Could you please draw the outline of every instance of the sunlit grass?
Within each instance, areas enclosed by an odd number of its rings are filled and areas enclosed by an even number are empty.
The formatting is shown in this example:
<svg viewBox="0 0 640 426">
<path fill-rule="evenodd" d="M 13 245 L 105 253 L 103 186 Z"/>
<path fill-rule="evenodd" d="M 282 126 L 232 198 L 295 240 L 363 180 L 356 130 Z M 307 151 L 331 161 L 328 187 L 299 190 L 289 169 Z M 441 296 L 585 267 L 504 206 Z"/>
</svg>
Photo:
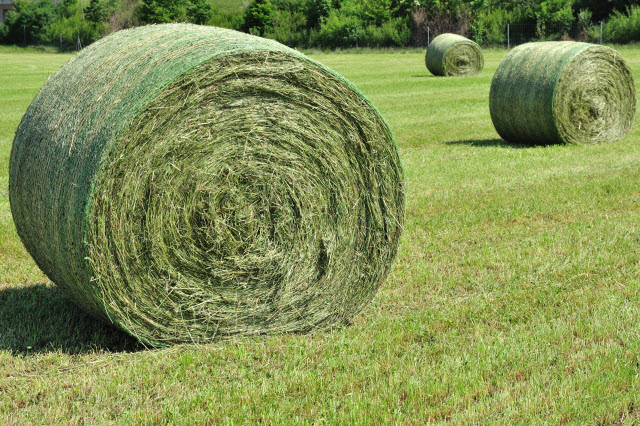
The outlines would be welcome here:
<svg viewBox="0 0 640 426">
<path fill-rule="evenodd" d="M 459 423 L 626 423 L 639 418 L 640 384 L 640 155 L 638 119 L 626 139 L 608 145 L 528 148 L 503 143 L 492 127 L 488 106 L 489 82 L 504 51 L 486 51 L 485 72 L 472 78 L 434 78 L 425 70 L 423 52 L 316 54 L 312 56 L 349 78 L 377 105 L 396 135 L 406 173 L 408 188 L 406 227 L 397 261 L 379 294 L 351 326 L 333 332 L 231 341 L 197 347 L 183 346 L 150 352 L 74 308 L 44 277 L 21 246 L 11 222 L 7 191 L 10 144 L 21 116 L 36 91 L 69 56 L 0 49 L 0 423 L 17 420 L 44 423 L 258 422 L 415 423 L 450 420 Z M 637 83 L 640 79 L 640 47 L 621 47 L 620 52 L 629 61 Z"/>
</svg>

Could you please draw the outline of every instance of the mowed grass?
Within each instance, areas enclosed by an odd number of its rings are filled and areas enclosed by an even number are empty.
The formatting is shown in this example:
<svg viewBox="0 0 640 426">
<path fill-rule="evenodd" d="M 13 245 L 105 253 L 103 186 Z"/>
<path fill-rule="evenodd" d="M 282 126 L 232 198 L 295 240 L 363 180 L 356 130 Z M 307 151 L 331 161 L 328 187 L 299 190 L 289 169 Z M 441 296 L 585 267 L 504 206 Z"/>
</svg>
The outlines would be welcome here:
<svg viewBox="0 0 640 426">
<path fill-rule="evenodd" d="M 422 423 L 439 420 L 460 423 L 630 423 L 640 420 L 640 176 L 639 120 L 624 141 L 592 146 L 522 147 L 502 142 L 492 127 L 487 103 L 491 77 L 505 51 L 485 51 L 485 72 L 472 78 L 434 78 L 425 70 L 423 52 L 312 54 L 317 59 L 351 79 L 379 108 L 395 132 L 405 169 L 408 187 L 406 225 L 398 257 L 389 277 L 369 307 L 348 326 L 331 332 L 228 341 L 207 345 L 148 350 L 76 309 L 38 270 L 17 239 L 10 215 L 7 191 L 9 151 L 16 125 L 36 91 L 69 56 L 0 49 L 0 394 L 0 423 L 29 421 L 40 423 L 155 423 L 251 422 L 284 423 Z M 640 47 L 618 48 L 631 65 L 636 82 L 640 82 Z"/>
</svg>

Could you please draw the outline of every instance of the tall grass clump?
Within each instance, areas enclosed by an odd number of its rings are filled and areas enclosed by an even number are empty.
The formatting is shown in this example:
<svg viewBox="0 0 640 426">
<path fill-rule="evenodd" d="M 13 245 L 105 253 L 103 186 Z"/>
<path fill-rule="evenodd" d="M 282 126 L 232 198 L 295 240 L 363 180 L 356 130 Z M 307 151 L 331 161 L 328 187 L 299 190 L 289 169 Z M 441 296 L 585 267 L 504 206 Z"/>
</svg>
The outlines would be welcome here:
<svg viewBox="0 0 640 426">
<path fill-rule="evenodd" d="M 299 332 L 345 324 L 369 302 L 386 276 L 395 255 L 403 225 L 405 194 L 402 170 L 392 133 L 376 109 L 356 88 L 335 72 L 276 42 L 228 30 L 184 24 L 146 26 L 115 33 L 86 48 L 50 78 L 26 111 L 15 137 L 10 162 L 10 201 L 16 228 L 24 244 L 42 270 L 79 305 L 94 316 L 117 325 L 146 343 L 202 342 L 224 337 Z"/>
<path fill-rule="evenodd" d="M 495 128 L 502 138 L 510 142 L 523 144 L 592 143 L 622 139 L 629 131 L 635 115 L 636 97 L 633 79 L 629 67 L 618 52 L 608 47 L 576 42 L 538 42 L 524 44 L 514 49 L 502 60 L 493 78 L 490 91 L 490 112 Z"/>
<path fill-rule="evenodd" d="M 482 71 L 484 64 L 484 59 L 479 46 L 474 42 L 464 37 L 454 34 L 445 33 L 435 37 L 429 46 L 426 53 L 425 60 L 426 65 L 430 72 L 437 76 L 465 76 L 476 75 Z"/>
</svg>

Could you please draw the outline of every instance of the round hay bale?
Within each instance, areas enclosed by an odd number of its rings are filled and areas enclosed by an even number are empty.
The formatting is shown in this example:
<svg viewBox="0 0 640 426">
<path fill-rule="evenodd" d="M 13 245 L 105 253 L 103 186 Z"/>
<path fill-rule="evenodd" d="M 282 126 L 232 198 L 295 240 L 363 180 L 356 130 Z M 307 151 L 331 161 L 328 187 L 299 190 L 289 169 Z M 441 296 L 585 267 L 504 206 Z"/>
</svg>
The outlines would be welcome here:
<svg viewBox="0 0 640 426">
<path fill-rule="evenodd" d="M 634 119 L 636 107 L 636 97 L 633 79 L 629 68 L 620 54 L 609 47 L 577 42 L 538 42 L 521 45 L 515 48 L 502 60 L 493 78 L 490 91 L 490 112 L 493 123 L 500 136 L 508 142 L 523 144 L 567 144 L 592 143 L 619 140 L 627 134 Z"/>
<path fill-rule="evenodd" d="M 15 135 L 10 163 L 10 202 L 18 234 L 41 269 L 81 307 L 97 317 L 117 325 L 147 344 L 158 345 L 181 342 L 202 342 L 225 337 L 308 331 L 346 323 L 370 301 L 386 276 L 396 254 L 404 220 L 405 195 L 403 174 L 392 132 L 373 105 L 343 77 L 303 55 L 276 42 L 228 30 L 184 24 L 146 26 L 115 33 L 84 49 L 49 79 L 28 108 Z"/>
<path fill-rule="evenodd" d="M 474 42 L 464 37 L 454 34 L 446 33 L 436 36 L 428 47 L 425 58 L 426 66 L 431 73 L 436 76 L 470 76 L 478 74 L 482 71 L 484 64 L 484 58 L 479 46 Z"/>
</svg>

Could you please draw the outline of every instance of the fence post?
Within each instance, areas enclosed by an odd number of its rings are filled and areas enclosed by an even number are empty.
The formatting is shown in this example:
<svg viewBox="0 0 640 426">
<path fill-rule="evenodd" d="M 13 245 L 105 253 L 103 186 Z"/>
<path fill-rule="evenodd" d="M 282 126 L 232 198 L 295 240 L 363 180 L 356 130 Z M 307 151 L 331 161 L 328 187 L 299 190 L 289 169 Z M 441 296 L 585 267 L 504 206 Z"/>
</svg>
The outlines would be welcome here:
<svg viewBox="0 0 640 426">
<path fill-rule="evenodd" d="M 359 46 L 359 32 L 357 27 L 356 29 L 356 47 L 358 50 Z"/>
<path fill-rule="evenodd" d="M 63 46 L 62 37 L 63 39 L 62 35 L 62 31 L 60 34 L 60 50 L 61 52 L 63 50 Z"/>
<path fill-rule="evenodd" d="M 599 24 L 599 44 L 602 44 L 603 40 L 602 41 L 603 35 L 603 21 L 600 21 Z"/>
<path fill-rule="evenodd" d="M 428 25 L 427 30 L 427 48 L 430 44 L 430 29 Z"/>
<path fill-rule="evenodd" d="M 510 46 L 510 27 L 508 23 L 507 25 L 507 47 L 509 50 Z"/>
<path fill-rule="evenodd" d="M 23 25 L 23 40 L 25 47 L 27 43 L 26 42 L 26 25 Z"/>
</svg>

